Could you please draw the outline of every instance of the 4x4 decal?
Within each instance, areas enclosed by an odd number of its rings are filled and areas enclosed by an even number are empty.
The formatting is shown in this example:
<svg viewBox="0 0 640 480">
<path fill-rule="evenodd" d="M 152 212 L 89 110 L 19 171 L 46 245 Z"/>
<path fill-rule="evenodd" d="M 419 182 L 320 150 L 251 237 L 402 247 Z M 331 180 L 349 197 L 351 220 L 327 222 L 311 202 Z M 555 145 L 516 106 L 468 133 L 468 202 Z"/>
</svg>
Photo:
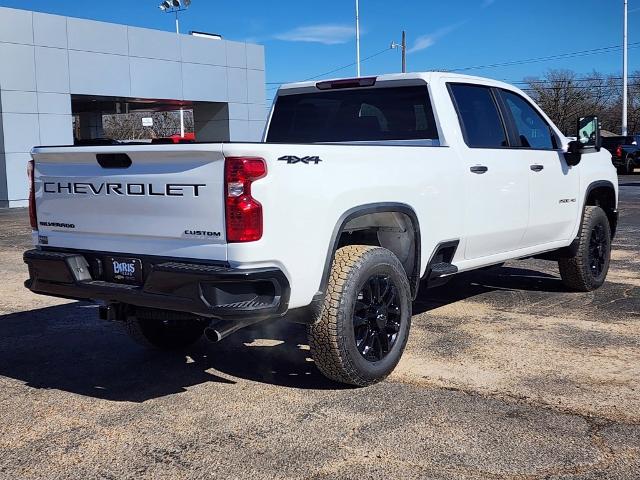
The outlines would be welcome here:
<svg viewBox="0 0 640 480">
<path fill-rule="evenodd" d="M 285 161 L 289 164 L 295 164 L 299 163 L 308 164 L 314 163 L 313 164 L 317 165 L 322 161 L 319 156 L 307 156 L 303 157 L 293 156 L 284 156 L 277 159 L 280 161 Z"/>
</svg>

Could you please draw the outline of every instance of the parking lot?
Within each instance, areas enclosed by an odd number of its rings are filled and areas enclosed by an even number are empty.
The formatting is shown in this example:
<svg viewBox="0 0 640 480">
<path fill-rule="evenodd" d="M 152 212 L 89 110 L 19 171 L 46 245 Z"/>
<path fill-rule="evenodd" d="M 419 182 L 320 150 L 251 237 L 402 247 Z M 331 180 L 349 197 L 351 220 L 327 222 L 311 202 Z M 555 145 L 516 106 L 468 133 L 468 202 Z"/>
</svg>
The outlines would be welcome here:
<svg viewBox="0 0 640 480">
<path fill-rule="evenodd" d="M 20 257 L 31 241 L 26 210 L 0 211 L 0 478 L 279 478 L 590 479 L 605 478 L 638 479 L 640 462 L 640 175 L 621 177 L 621 220 L 608 281 L 600 291 L 584 294 L 567 292 L 562 286 L 555 263 L 531 260 L 509 263 L 500 268 L 460 275 L 444 287 L 422 292 L 415 305 L 411 338 L 400 366 L 386 382 L 367 389 L 345 388 L 325 380 L 313 367 L 302 326 L 279 321 L 244 331 L 217 345 L 201 342 L 185 354 L 164 354 L 145 350 L 131 342 L 119 325 L 98 320 L 95 306 L 32 295 L 22 285 L 27 273 Z"/>
</svg>

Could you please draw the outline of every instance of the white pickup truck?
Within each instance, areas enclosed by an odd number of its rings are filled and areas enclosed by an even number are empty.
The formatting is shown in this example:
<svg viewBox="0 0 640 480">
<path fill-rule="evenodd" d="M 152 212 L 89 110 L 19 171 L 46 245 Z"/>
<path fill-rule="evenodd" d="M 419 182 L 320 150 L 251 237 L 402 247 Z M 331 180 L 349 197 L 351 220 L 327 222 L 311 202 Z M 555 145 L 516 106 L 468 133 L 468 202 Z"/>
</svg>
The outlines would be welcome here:
<svg viewBox="0 0 640 480">
<path fill-rule="evenodd" d="M 183 348 L 204 335 L 215 342 L 247 325 L 279 316 L 307 324 L 310 348 L 317 367 L 332 380 L 363 386 L 380 381 L 396 367 L 406 344 L 418 288 L 439 285 L 457 273 L 533 256 L 559 262 L 561 278 L 569 289 L 587 291 L 601 287 L 608 272 L 611 244 L 617 222 L 617 176 L 607 151 L 601 151 L 597 116 L 578 119 L 578 141 L 569 142 L 527 95 L 510 85 L 482 78 L 434 72 L 291 84 L 279 89 L 262 143 L 238 143 L 88 147 L 37 147 L 32 151 L 30 212 L 36 247 L 23 255 L 31 276 L 25 285 L 36 293 L 99 302 L 102 317 L 123 321 L 133 337 L 159 348 Z"/>
</svg>

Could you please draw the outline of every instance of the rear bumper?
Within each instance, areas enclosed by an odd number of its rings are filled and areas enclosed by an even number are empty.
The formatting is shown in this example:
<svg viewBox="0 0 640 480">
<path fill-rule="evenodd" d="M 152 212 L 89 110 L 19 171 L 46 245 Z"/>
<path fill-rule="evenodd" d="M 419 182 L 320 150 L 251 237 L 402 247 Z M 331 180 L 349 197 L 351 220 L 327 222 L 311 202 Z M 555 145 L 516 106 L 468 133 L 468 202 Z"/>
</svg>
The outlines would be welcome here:
<svg viewBox="0 0 640 480">
<path fill-rule="evenodd" d="M 231 320 L 252 318 L 256 320 L 282 316 L 287 312 L 291 286 L 283 272 L 275 268 L 244 270 L 230 268 L 226 265 L 150 257 L 142 258 L 144 283 L 140 286 L 114 283 L 105 279 L 104 270 L 101 265 L 111 254 L 95 252 L 31 250 L 24 253 L 24 261 L 29 266 L 29 278 L 24 285 L 35 293 L 79 300 L 97 300 L 109 303 L 122 303 L 137 306 L 193 313 L 211 318 Z"/>
</svg>

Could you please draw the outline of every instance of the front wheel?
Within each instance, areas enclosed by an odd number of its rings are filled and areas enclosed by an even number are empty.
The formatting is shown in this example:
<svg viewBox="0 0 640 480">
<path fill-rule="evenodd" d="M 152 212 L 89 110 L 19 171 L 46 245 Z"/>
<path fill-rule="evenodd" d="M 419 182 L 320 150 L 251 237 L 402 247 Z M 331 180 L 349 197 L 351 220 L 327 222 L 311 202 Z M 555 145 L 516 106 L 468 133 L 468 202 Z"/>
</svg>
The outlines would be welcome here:
<svg viewBox="0 0 640 480">
<path fill-rule="evenodd" d="M 321 372 L 332 380 L 358 386 L 366 386 L 379 382 L 390 374 L 398 364 L 407 342 L 411 319 L 411 293 L 407 276 L 398 258 L 389 250 L 378 247 L 353 245 L 341 248 L 336 252 L 323 307 L 315 323 L 308 327 L 308 338 L 314 361 Z"/>
<path fill-rule="evenodd" d="M 611 231 L 609 222 L 605 213 L 599 206 L 586 206 L 578 239 L 578 248 L 575 256 L 559 260 L 560 275 L 564 284 L 573 290 L 585 292 L 594 290 L 602 286 L 606 278 L 610 264 L 611 246 Z"/>
</svg>

